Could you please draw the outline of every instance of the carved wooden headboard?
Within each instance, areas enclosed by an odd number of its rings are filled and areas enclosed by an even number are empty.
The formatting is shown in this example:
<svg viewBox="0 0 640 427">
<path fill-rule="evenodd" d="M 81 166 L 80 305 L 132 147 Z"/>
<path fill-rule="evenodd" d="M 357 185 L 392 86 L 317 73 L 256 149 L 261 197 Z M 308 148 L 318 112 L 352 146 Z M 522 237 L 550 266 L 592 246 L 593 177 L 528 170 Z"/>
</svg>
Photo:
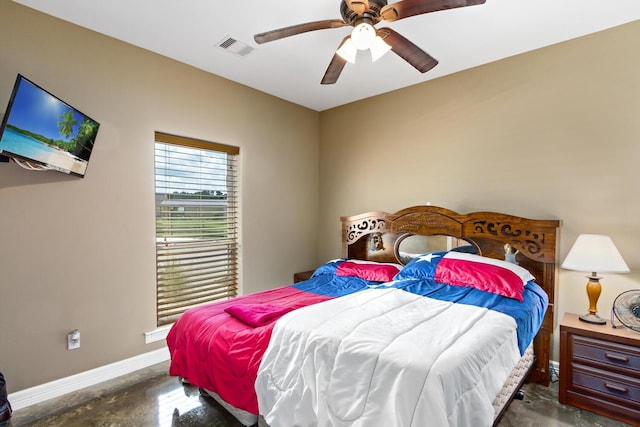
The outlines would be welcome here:
<svg viewBox="0 0 640 427">
<path fill-rule="evenodd" d="M 528 377 L 530 381 L 548 385 L 550 380 L 549 363 L 551 352 L 551 336 L 553 332 L 555 287 L 557 276 L 557 243 L 559 220 L 536 220 L 493 212 L 475 212 L 463 215 L 441 207 L 431 206 L 417 206 L 407 208 L 393 214 L 382 212 L 371 212 L 342 218 L 342 256 L 352 258 L 384 262 L 399 262 L 396 243 L 408 234 L 425 236 L 444 235 L 462 239 L 474 245 L 481 255 L 498 259 L 505 259 L 505 243 L 517 250 L 516 261 L 534 275 L 536 281 L 549 296 L 549 306 L 540 331 L 534 341 L 534 350 L 536 357 L 536 367 Z"/>
</svg>

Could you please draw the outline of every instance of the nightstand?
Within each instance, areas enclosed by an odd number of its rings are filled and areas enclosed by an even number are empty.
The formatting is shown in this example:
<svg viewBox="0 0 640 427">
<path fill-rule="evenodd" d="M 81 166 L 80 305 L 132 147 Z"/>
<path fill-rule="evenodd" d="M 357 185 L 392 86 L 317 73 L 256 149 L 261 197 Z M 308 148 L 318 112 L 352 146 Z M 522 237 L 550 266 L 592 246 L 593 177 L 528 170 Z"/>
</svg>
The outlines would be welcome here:
<svg viewBox="0 0 640 427">
<path fill-rule="evenodd" d="M 560 324 L 560 357 L 559 398 L 560 403 L 572 405 L 584 409 L 636 426 L 640 426 L 640 333 L 621 327 L 615 329 L 608 323 L 604 325 L 594 325 L 579 320 L 578 315 L 566 313 Z"/>
<path fill-rule="evenodd" d="M 314 272 L 314 270 L 310 270 L 310 271 L 299 272 L 294 274 L 293 279 L 294 279 L 294 283 L 297 283 L 302 281 L 307 280 L 311 277 Z"/>
</svg>

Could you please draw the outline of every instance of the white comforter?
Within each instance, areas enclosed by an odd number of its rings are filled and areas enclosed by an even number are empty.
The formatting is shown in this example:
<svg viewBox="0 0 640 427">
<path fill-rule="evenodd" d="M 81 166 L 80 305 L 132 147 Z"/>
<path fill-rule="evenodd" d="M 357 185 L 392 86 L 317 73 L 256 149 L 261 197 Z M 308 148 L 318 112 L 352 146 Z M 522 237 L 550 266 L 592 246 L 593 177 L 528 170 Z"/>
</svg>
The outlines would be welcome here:
<svg viewBox="0 0 640 427">
<path fill-rule="evenodd" d="M 517 345 L 515 321 L 511 317 L 483 308 L 435 300 L 392 288 L 367 290 L 294 311 L 281 318 L 275 325 L 272 337 L 259 369 L 256 385 L 260 412 L 271 427 L 333 426 L 394 427 L 490 426 L 494 418 L 492 402 L 520 357 Z"/>
</svg>

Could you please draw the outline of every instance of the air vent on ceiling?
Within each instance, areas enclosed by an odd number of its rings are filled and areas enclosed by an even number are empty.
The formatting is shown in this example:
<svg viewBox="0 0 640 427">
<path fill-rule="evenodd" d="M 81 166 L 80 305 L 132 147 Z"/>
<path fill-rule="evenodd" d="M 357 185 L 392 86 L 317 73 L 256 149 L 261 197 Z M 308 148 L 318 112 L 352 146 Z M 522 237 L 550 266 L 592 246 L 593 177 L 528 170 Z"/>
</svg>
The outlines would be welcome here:
<svg viewBox="0 0 640 427">
<path fill-rule="evenodd" d="M 224 39 L 217 44 L 217 46 L 231 53 L 235 54 L 239 56 L 246 56 L 255 49 L 245 43 L 227 35 Z"/>
</svg>

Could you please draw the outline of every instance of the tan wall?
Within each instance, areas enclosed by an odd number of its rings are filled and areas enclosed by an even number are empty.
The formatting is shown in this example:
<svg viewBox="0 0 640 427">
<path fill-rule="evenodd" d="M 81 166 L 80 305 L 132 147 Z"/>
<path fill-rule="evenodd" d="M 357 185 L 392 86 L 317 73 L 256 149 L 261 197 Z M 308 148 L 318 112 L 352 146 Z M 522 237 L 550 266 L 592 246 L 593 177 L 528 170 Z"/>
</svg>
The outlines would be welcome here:
<svg viewBox="0 0 640 427">
<path fill-rule="evenodd" d="M 16 73 L 22 73 L 103 123 L 85 179 L 49 172 L 28 172 L 13 164 L 0 164 L 0 368 L 9 380 L 10 393 L 159 348 L 163 343 L 144 345 L 142 333 L 154 328 L 153 132 L 157 130 L 241 146 L 243 284 L 247 293 L 289 282 L 292 272 L 304 270 L 339 254 L 339 216 L 371 210 L 395 211 L 404 207 L 429 202 L 462 212 L 491 209 L 524 216 L 563 219 L 560 252 L 563 259 L 578 233 L 605 233 L 611 235 L 631 268 L 631 275 L 606 275 L 599 309 L 606 316 L 614 297 L 623 290 L 639 287 L 640 202 L 637 197 L 640 155 L 640 58 L 637 54 L 640 22 L 470 70 L 319 114 L 125 44 L 38 13 L 11 2 L 0 2 L 0 108 L 7 101 Z M 583 273 L 560 273 L 557 313 L 586 311 Z M 65 335 L 75 327 L 83 332 L 80 350 L 66 351 Z M 319 254 L 313 250 L 319 218 Z"/>
<path fill-rule="evenodd" d="M 143 332 L 155 329 L 154 165 L 153 140 L 155 130 L 239 146 L 241 150 L 241 219 L 244 292 L 252 292 L 292 282 L 292 273 L 314 267 L 316 261 L 319 134 L 319 114 L 151 53 L 36 12 L 9 1 L 1 1 L 0 12 L 0 115 L 6 105 L 17 73 L 21 73 L 102 123 L 85 179 L 52 172 L 26 171 L 14 164 L 0 163 L 0 369 L 7 377 L 10 393 L 157 349 L 164 343 L 144 344 Z M 66 350 L 66 334 L 77 327 L 81 332 L 81 348 L 71 351 Z"/>
<path fill-rule="evenodd" d="M 598 305 L 600 315 L 608 318 L 614 297 L 626 289 L 640 288 L 640 200 L 638 196 L 640 179 L 640 21 L 614 29 L 500 61 L 321 113 L 321 133 L 320 260 L 339 256 L 340 216 L 378 210 L 393 212 L 405 207 L 430 202 L 462 213 L 481 210 L 491 210 L 535 218 L 562 219 L 560 258 L 564 258 L 579 233 L 603 233 L 612 237 L 632 271 L 629 275 L 604 274 L 603 292 Z M 556 312 L 559 319 L 564 312 L 586 313 L 588 306 L 585 273 L 560 271 Z M 557 361 L 558 349 L 556 333 L 553 355 Z"/>
</svg>

